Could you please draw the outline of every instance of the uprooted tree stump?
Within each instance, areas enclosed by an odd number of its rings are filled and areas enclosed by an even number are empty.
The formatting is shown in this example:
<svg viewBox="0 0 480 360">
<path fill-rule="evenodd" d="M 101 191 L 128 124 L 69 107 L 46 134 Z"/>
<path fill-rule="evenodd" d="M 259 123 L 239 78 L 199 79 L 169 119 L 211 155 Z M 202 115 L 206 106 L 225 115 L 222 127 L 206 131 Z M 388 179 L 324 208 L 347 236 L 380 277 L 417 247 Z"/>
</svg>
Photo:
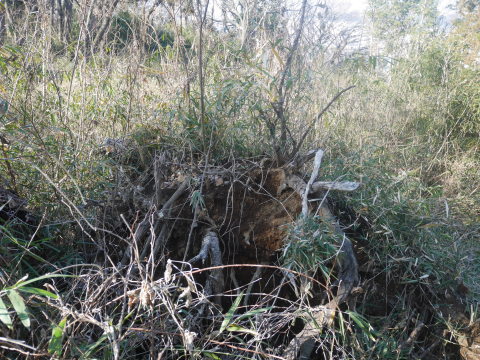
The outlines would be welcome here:
<svg viewBox="0 0 480 360">
<path fill-rule="evenodd" d="M 298 359 L 341 358 L 349 355 L 360 339 L 364 339 L 375 348 L 379 337 L 370 331 L 369 316 L 386 317 L 397 311 L 394 295 L 410 289 L 396 282 L 386 284 L 379 273 L 363 239 L 362 229 L 353 231 L 349 226 L 354 222 L 342 217 L 342 225 L 336 216 L 356 216 L 346 208 L 336 208 L 329 196 L 332 191 L 355 191 L 360 184 L 353 182 L 318 181 L 323 151 L 313 151 L 280 166 L 269 158 L 228 160 L 216 165 L 206 164 L 204 158 L 164 149 L 155 155 L 151 166 L 135 172 L 134 164 L 117 163 L 117 186 L 110 199 L 97 207 L 103 214 L 90 223 L 89 245 L 98 251 L 91 251 L 90 265 L 82 266 L 80 275 L 64 286 L 62 300 L 54 305 L 76 323 L 75 336 L 91 339 L 107 338 L 115 360 L 123 355 L 141 358 L 149 350 L 151 357 L 170 359 L 207 356 L 220 359 L 253 358 Z M 416 353 L 421 358 L 427 358 L 441 348 L 441 327 L 431 331 L 438 312 L 426 296 L 435 295 L 426 287 L 416 287 L 421 300 L 414 295 L 408 297 L 405 331 L 398 341 L 387 344 L 394 353 Z M 477 340 L 476 328 L 472 327 L 471 334 L 456 338 L 463 347 Z M 360 315 L 355 312 L 357 294 L 362 294 L 369 302 Z M 294 257 L 306 248 L 316 256 Z M 359 266 L 360 261 L 363 282 L 359 287 Z M 473 356 L 464 352 L 465 359 Z M 304 166 L 313 160 L 313 166 Z"/>
<path fill-rule="evenodd" d="M 217 305 L 222 306 L 222 293 L 252 281 L 247 291 L 252 291 L 252 284 L 259 279 L 259 269 L 253 274 L 249 271 L 235 272 L 233 268 L 223 269 L 222 264 L 273 264 L 278 257 L 278 252 L 284 247 L 287 234 L 292 227 L 301 227 L 304 219 L 312 215 L 312 209 L 316 214 L 316 218 L 329 226 L 331 232 L 341 236 L 336 258 L 332 263 L 336 268 L 337 280 L 335 284 L 338 288 L 336 295 L 325 285 L 324 294 L 315 302 L 319 304 L 311 313 L 315 315 L 292 340 L 285 350 L 289 359 L 294 359 L 300 351 L 299 358 L 308 359 L 320 327 L 331 326 L 337 307 L 348 299 L 349 295 L 358 282 L 358 266 L 351 241 L 345 235 L 329 208 L 327 199 L 328 191 L 354 191 L 360 184 L 352 182 L 327 182 L 317 181 L 323 150 L 317 150 L 281 167 L 273 167 L 267 159 L 257 163 L 249 162 L 221 167 L 208 166 L 199 167 L 196 172 L 168 161 L 169 156 L 163 153 L 155 158 L 153 169 L 153 182 L 142 187 L 151 189 L 144 194 L 148 206 L 142 218 L 135 219 L 136 225 L 130 227 L 130 245 L 119 262 L 123 265 L 154 259 L 156 266 L 170 259 L 185 261 L 190 258 L 189 263 L 196 266 L 204 266 L 208 263 L 213 268 L 204 285 L 207 295 L 213 296 Z M 315 156 L 314 169 L 307 183 L 299 168 Z M 330 298 L 328 302 L 322 303 L 321 298 Z M 292 279 L 283 279 L 284 284 Z"/>
<path fill-rule="evenodd" d="M 347 358 L 360 339 L 368 338 L 359 352 L 368 345 L 382 344 L 381 333 L 370 331 L 369 318 L 378 317 L 405 319 L 404 332 L 388 345 L 392 354 L 413 354 L 422 360 L 448 349 L 442 339 L 449 337 L 458 343 L 451 353 L 472 360 L 477 354 L 479 326 L 468 319 L 454 295 L 439 295 L 427 286 L 410 287 L 396 281 L 387 283 L 378 269 L 364 242 L 362 229 L 353 231 L 349 226 L 353 221 L 342 217 L 342 225 L 335 216 L 356 216 L 346 208 L 337 208 L 328 196 L 331 191 L 355 191 L 360 184 L 353 182 L 318 181 L 323 151 L 314 151 L 281 166 L 268 159 L 228 161 L 216 166 L 166 150 L 156 155 L 150 168 L 128 172 L 129 166 L 117 166 L 117 187 L 108 201 L 85 204 L 81 210 L 93 212 L 79 221 L 79 233 L 87 237 L 84 254 L 88 263 L 72 267 L 74 277 L 49 281 L 47 289 L 62 295 L 49 301 L 71 324 L 74 337 L 84 343 L 108 342 L 108 352 L 115 360 L 123 357 L 144 358 L 146 351 L 153 358 L 198 358 L 208 356 L 223 359 L 252 358 L 298 359 Z M 24 242 L 28 244 L 37 233 L 36 223 L 29 223 L 24 201 L 13 192 L 0 189 L 0 236 L 12 229 L 33 229 Z M 287 259 L 305 244 L 314 245 L 307 248 L 317 257 L 299 258 L 290 263 Z M 417 292 L 401 299 L 406 313 L 398 313 L 398 294 L 413 289 Z M 454 332 L 438 326 L 438 317 L 459 325 Z M 364 306 L 360 315 L 355 312 L 356 296 L 364 293 Z M 50 318 L 32 332 L 51 331 Z M 24 249 L 21 243 L 11 241 L 6 250 Z M 301 172 L 302 166 L 313 159 L 313 171 Z M 355 253 L 359 255 L 363 282 L 359 288 L 359 267 Z M 75 351 L 75 341 L 65 343 L 66 351 Z M 432 297 L 447 305 L 437 307 Z"/>
</svg>

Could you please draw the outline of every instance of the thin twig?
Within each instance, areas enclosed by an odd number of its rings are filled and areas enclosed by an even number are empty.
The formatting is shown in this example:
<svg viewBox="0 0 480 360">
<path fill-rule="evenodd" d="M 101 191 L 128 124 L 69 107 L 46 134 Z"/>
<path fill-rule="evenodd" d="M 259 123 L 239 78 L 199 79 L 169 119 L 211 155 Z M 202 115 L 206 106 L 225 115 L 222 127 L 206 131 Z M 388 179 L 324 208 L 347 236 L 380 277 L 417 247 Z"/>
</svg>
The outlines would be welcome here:
<svg viewBox="0 0 480 360">
<path fill-rule="evenodd" d="M 292 158 L 297 154 L 304 142 L 308 134 L 309 134 L 313 127 L 318 121 L 325 113 L 330 107 L 342 94 L 355 87 L 355 84 L 344 89 L 337 93 L 315 118 L 311 123 L 307 129 L 302 136 L 300 140 L 290 156 L 290 158 Z"/>
<path fill-rule="evenodd" d="M 278 94 L 278 102 L 271 104 L 275 112 L 281 128 L 280 137 L 280 144 L 275 145 L 275 149 L 277 157 L 277 161 L 280 161 L 281 154 L 280 151 L 284 151 L 283 156 L 287 153 L 286 147 L 287 137 L 289 130 L 287 124 L 287 120 L 285 117 L 285 100 L 288 88 L 285 84 L 287 76 L 290 72 L 294 56 L 297 51 L 303 31 L 305 20 L 305 15 L 307 3 L 307 0 L 303 0 L 300 11 L 300 20 L 296 35 L 287 57 L 277 90 Z"/>
</svg>

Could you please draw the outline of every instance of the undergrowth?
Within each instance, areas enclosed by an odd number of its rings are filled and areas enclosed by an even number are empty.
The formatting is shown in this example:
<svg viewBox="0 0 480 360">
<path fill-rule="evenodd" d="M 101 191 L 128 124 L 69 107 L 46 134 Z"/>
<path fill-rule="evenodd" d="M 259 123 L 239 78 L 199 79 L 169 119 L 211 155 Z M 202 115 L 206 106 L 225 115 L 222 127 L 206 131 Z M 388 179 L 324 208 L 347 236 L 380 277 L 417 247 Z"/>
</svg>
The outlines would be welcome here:
<svg viewBox="0 0 480 360">
<path fill-rule="evenodd" d="M 240 159 L 258 164 L 262 158 L 275 159 L 279 127 L 279 79 L 284 75 L 286 100 L 281 115 L 289 125 L 289 142 L 297 139 L 313 124 L 300 151 L 322 148 L 327 152 L 320 173 L 321 180 L 358 181 L 363 184 L 356 192 L 328 195 L 341 225 L 356 244 L 361 263 L 361 286 L 368 295 L 357 295 L 357 308 L 342 308 L 333 328 L 320 333 L 319 338 L 330 358 L 408 359 L 413 347 L 405 345 L 412 330 L 424 323 L 436 330 L 414 340 L 417 356 L 447 329 L 454 335 L 456 323 L 434 311 L 446 292 L 455 294 L 472 320 L 478 316 L 480 261 L 478 239 L 480 233 L 479 68 L 469 49 L 479 45 L 460 24 L 453 32 L 419 44 L 418 51 L 397 59 L 354 52 L 337 53 L 328 49 L 329 39 L 341 48 L 342 37 L 332 29 L 309 27 L 290 70 L 285 66 L 294 36 L 279 18 L 268 18 L 269 24 L 257 29 L 255 41 L 240 40 L 232 33 L 205 28 L 207 40 L 199 44 L 195 20 L 181 26 L 171 19 L 162 27 L 147 24 L 126 10 L 116 14 L 105 45 L 90 53 L 83 48 L 81 24 L 77 21 L 65 45 L 59 35 L 49 38 L 57 30 L 27 32 L 21 42 L 9 31 L 0 47 L 0 186 L 29 201 L 25 211 L 38 217 L 31 222 L 6 212 L 8 201 L 0 203 L 0 251 L 1 255 L 0 316 L 2 331 L 18 330 L 18 339 L 33 339 L 44 356 L 95 358 L 113 358 L 120 353 L 143 357 L 161 336 L 157 333 L 145 333 L 140 341 L 136 336 L 141 326 L 167 333 L 174 328 L 171 321 L 185 324 L 192 320 L 189 301 L 194 301 L 207 329 L 215 332 L 218 343 L 205 345 L 201 334 L 194 343 L 182 332 L 182 341 L 163 340 L 170 356 L 186 357 L 189 349 L 199 356 L 217 359 L 237 345 L 274 349 L 279 345 L 261 333 L 270 324 L 280 333 L 294 317 L 280 318 L 279 313 L 295 307 L 292 299 L 273 307 L 245 305 L 244 289 L 235 293 L 228 309 L 217 308 L 208 315 L 202 307 L 206 297 L 184 270 L 185 264 L 177 264 L 177 284 L 166 275 L 160 278 L 152 259 L 138 278 L 126 280 L 116 276 L 116 260 L 109 257 L 126 252 L 126 239 L 132 231 L 124 218 L 101 224 L 109 208 L 125 215 L 120 205 L 129 202 L 142 207 L 140 194 L 151 191 L 155 157 L 172 151 L 176 157 L 165 160 L 174 169 L 165 183 L 184 180 L 185 167 L 232 166 Z M 289 228 L 279 265 L 334 285 L 333 263 L 341 241 L 315 216 Z M 316 116 L 339 90 L 356 84 L 315 123 Z M 78 305 L 87 322 L 77 325 L 62 299 Z M 203 184 L 194 184 L 192 210 L 197 215 Z M 116 304 L 113 299 L 130 290 L 129 306 Z M 26 334 L 31 322 L 44 332 L 42 336 Z M 48 290 L 25 285 L 49 279 Z M 203 90 L 199 83 L 199 65 L 206 72 Z M 18 30 L 25 19 L 37 13 L 16 16 Z M 127 325 L 127 335 L 119 340 L 113 335 Z M 198 46 L 206 52 L 204 63 L 198 64 Z M 113 242 L 109 237 L 115 227 L 123 229 Z M 126 213 L 135 225 L 140 215 Z M 67 328 L 79 336 L 69 338 Z M 446 349 L 453 337 L 442 342 Z M 174 292 L 183 288 L 183 298 Z M 103 303 L 92 306 L 99 297 Z M 189 290 L 198 297 L 190 299 Z M 332 19 L 323 14 L 325 23 Z"/>
</svg>

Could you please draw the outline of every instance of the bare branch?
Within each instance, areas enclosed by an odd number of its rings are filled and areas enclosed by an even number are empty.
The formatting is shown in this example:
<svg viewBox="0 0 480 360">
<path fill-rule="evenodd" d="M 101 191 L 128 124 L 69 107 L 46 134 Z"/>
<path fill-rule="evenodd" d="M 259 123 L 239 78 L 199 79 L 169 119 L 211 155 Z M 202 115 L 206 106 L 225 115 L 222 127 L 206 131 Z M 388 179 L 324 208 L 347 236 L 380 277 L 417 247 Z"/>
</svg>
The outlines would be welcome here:
<svg viewBox="0 0 480 360">
<path fill-rule="evenodd" d="M 138 226 L 133 235 L 133 242 L 137 244 L 141 243 L 145 237 L 148 230 L 153 227 L 155 233 L 158 229 L 158 227 L 163 218 L 167 217 L 171 210 L 173 203 L 184 193 L 188 186 L 190 182 L 190 178 L 187 178 L 178 188 L 170 198 L 163 206 L 161 210 L 157 214 L 157 218 L 154 224 L 152 224 L 152 218 L 154 215 L 156 208 L 155 206 L 152 206 Z M 121 261 L 121 265 L 126 265 L 130 258 L 132 250 L 132 244 L 130 244 L 125 253 Z M 144 246 L 141 253 L 140 258 L 145 257 L 147 253 L 150 246 L 148 241 Z M 155 243 L 155 249 L 158 249 L 159 244 Z"/>
<path fill-rule="evenodd" d="M 320 112 L 311 123 L 307 129 L 302 136 L 296 147 L 293 151 L 290 157 L 291 158 L 292 158 L 297 154 L 304 142 L 308 134 L 309 134 L 313 127 L 318 121 L 325 113 L 330 107 L 342 94 L 355 87 L 355 85 L 352 85 L 342 90 L 335 95 L 332 99 Z"/>
<path fill-rule="evenodd" d="M 307 0 L 303 0 L 300 11 L 300 20 L 296 35 L 287 57 L 277 90 L 278 94 L 278 101 L 272 104 L 272 106 L 280 123 L 280 143 L 275 148 L 276 154 L 279 161 L 287 151 L 286 149 L 287 135 L 289 131 L 287 124 L 287 120 L 285 117 L 285 100 L 287 89 L 285 85 L 287 74 L 291 73 L 290 72 L 294 56 L 298 48 L 304 27 L 307 2 Z"/>
</svg>

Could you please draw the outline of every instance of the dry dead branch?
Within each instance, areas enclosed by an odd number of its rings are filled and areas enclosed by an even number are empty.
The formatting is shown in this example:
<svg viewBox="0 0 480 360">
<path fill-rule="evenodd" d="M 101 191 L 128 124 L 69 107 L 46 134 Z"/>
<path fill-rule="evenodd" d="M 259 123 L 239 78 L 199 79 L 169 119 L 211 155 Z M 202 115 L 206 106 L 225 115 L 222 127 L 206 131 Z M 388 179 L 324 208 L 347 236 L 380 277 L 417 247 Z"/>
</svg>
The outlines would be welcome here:
<svg viewBox="0 0 480 360">
<path fill-rule="evenodd" d="M 310 179 L 306 185 L 304 193 L 302 195 L 302 214 L 304 218 L 308 216 L 308 196 L 311 188 L 318 175 L 318 174 L 323 156 L 324 152 L 320 148 L 316 153 L 314 161 L 314 166 Z"/>
<path fill-rule="evenodd" d="M 133 236 L 132 240 L 137 246 L 142 243 L 149 229 L 153 229 L 153 230 L 149 239 L 144 245 L 139 259 L 142 259 L 146 256 L 151 245 L 151 241 L 155 240 L 154 248 L 152 255 L 154 258 L 163 242 L 166 234 L 165 225 L 157 238 L 153 238 L 157 232 L 161 222 L 170 215 L 172 207 L 178 199 L 186 190 L 190 182 L 190 178 L 188 176 L 169 199 L 165 203 L 160 211 L 156 211 L 157 207 L 153 204 L 138 226 Z M 120 264 L 125 265 L 129 262 L 132 252 L 132 244 L 130 244 L 127 249 Z M 160 195 L 156 195 L 157 200 Z"/>
<path fill-rule="evenodd" d="M 326 190 L 339 191 L 349 192 L 357 190 L 360 187 L 361 183 L 357 182 L 350 182 L 348 181 L 344 182 L 340 182 L 332 181 L 334 182 L 326 181 L 319 181 L 314 183 L 313 183 L 311 187 L 311 193 L 315 193 Z"/>
</svg>

